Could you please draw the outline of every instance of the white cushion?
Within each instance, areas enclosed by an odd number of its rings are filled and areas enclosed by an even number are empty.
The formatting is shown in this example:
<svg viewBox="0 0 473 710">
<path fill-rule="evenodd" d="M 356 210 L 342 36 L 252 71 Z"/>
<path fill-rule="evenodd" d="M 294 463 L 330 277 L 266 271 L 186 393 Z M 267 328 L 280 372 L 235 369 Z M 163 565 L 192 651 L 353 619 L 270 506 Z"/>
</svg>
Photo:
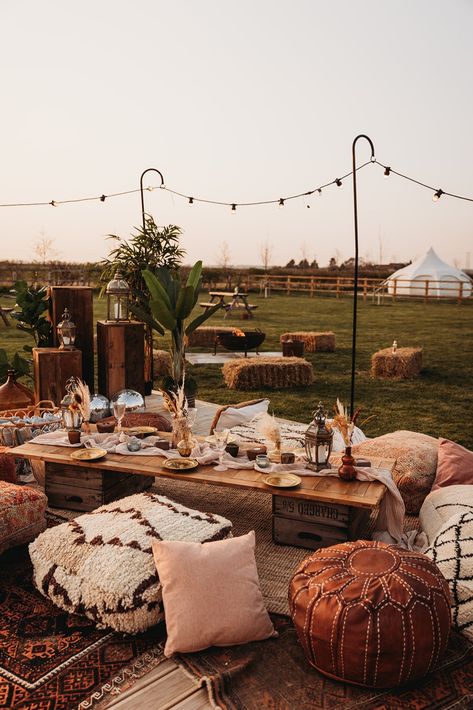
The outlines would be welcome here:
<svg viewBox="0 0 473 710">
<path fill-rule="evenodd" d="M 473 641 L 473 511 L 457 513 L 448 519 L 441 528 L 430 547 L 424 553 L 433 560 L 449 583 L 451 593 L 452 613 L 452 622 L 454 627 Z"/>
<path fill-rule="evenodd" d="M 459 513 L 473 511 L 473 485 L 452 485 L 432 491 L 425 499 L 419 513 L 419 520 L 421 528 L 426 534 L 430 545 L 444 524 L 453 516 Z"/>
<path fill-rule="evenodd" d="M 255 404 L 239 408 L 231 407 L 228 408 L 222 412 L 215 430 L 220 431 L 244 424 L 247 424 L 258 414 L 267 412 L 270 401 L 269 399 L 265 399 Z"/>
</svg>

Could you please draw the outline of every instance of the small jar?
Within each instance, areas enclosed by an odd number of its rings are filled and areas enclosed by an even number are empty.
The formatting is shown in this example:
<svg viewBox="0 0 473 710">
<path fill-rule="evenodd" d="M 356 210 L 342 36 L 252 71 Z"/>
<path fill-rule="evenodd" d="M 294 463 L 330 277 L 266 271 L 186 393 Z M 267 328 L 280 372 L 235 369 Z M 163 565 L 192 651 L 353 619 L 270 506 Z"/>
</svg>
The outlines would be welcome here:
<svg viewBox="0 0 473 710">
<path fill-rule="evenodd" d="M 178 442 L 177 447 L 178 453 L 179 451 L 180 456 L 186 458 L 190 456 L 192 452 L 192 448 L 191 444 L 188 440 L 184 439 L 184 440 Z"/>
<path fill-rule="evenodd" d="M 295 461 L 295 454 L 292 452 L 282 452 L 281 455 L 281 464 L 293 464 Z"/>
<path fill-rule="evenodd" d="M 258 455 L 262 455 L 267 453 L 267 447 L 263 445 L 259 446 L 258 446 L 251 448 L 250 447 L 247 451 L 247 456 L 249 460 L 255 460 Z"/>
<path fill-rule="evenodd" d="M 231 442 L 226 445 L 225 450 L 228 453 L 233 457 L 237 457 L 239 450 L 239 445 L 236 443 Z"/>
<path fill-rule="evenodd" d="M 135 437 L 133 437 L 128 441 L 127 446 L 128 451 L 132 452 L 136 452 L 140 450 L 141 448 L 141 444 L 139 440 Z"/>
<path fill-rule="evenodd" d="M 270 461 L 269 457 L 265 454 L 259 454 L 261 455 L 257 455 L 255 460 L 258 467 L 262 468 L 266 468 L 270 466 Z"/>
</svg>

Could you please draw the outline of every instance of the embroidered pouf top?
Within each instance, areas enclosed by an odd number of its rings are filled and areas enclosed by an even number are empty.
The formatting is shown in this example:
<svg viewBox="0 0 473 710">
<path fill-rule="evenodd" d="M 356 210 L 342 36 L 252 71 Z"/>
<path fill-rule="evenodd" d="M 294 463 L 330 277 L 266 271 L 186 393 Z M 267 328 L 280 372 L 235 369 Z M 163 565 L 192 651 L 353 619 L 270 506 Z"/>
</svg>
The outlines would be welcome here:
<svg viewBox="0 0 473 710">
<path fill-rule="evenodd" d="M 432 670 L 446 649 L 451 621 L 449 588 L 445 579 L 434 563 L 425 555 L 379 542 L 357 541 L 320 549 L 302 563 L 290 583 L 289 602 L 292 618 L 309 662 L 322 673 L 345 682 L 381 688 L 396 686 L 421 677 Z"/>
</svg>

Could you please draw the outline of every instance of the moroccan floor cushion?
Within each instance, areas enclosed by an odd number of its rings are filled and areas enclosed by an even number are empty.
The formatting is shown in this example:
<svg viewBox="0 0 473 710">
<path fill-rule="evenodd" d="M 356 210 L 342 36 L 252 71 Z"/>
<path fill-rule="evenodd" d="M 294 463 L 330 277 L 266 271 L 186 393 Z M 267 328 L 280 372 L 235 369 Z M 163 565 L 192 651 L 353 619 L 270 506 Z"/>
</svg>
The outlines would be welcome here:
<svg viewBox="0 0 473 710">
<path fill-rule="evenodd" d="M 393 471 L 393 477 L 404 501 L 407 515 L 418 515 L 424 499 L 430 491 L 435 478 L 437 466 L 439 443 L 437 439 L 421 433 L 401 430 L 374 438 L 352 447 L 353 456 L 367 458 L 371 456 L 396 459 L 396 464 Z"/>
<path fill-rule="evenodd" d="M 289 600 L 292 619 L 309 662 L 322 673 L 345 682 L 380 688 L 391 687 L 415 680 L 432 670 L 446 649 L 451 624 L 449 587 L 446 581 L 434 563 L 424 555 L 379 542 L 357 541 L 320 549 L 302 563 L 290 583 Z"/>
<path fill-rule="evenodd" d="M 47 504 L 47 499 L 44 493 L 28 486 L 22 486 L 0 480 L 0 553 L 13 546 L 28 543 L 46 528 L 45 512 Z"/>
<path fill-rule="evenodd" d="M 419 521 L 421 529 L 426 533 L 428 540 L 430 546 L 442 527 L 451 517 L 460 513 L 473 512 L 473 485 L 451 485 L 431 492 L 425 499 L 419 513 Z"/>
<path fill-rule="evenodd" d="M 103 506 L 94 511 L 46 531 L 30 545 L 30 554 L 34 569 L 34 582 L 40 592 L 51 599 L 57 606 L 71 613 L 83 614 L 97 623 L 100 628 L 110 627 L 120 632 L 135 633 L 143 631 L 164 618 L 161 587 L 153 559 L 152 540 L 176 540 L 206 542 L 231 537 L 232 523 L 221 516 L 199 512 L 181 505 L 163 496 L 148 492 L 130 496 Z"/>
</svg>

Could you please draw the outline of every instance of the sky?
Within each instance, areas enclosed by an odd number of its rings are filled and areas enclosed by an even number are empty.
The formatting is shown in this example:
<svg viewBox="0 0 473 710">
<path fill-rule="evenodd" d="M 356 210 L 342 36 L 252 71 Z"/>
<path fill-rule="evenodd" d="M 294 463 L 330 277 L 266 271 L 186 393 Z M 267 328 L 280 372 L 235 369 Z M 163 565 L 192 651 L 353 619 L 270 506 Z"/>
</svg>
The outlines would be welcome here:
<svg viewBox="0 0 473 710">
<path fill-rule="evenodd" d="M 357 0 L 291 0 L 173 0 L 81 0 L 80 4 L 55 0 L 2 0 L 0 7 L 1 110 L 0 203 L 60 200 L 138 189 L 141 171 L 152 166 L 162 171 L 166 186 L 188 195 L 227 202 L 270 200 L 313 189 L 351 171 L 351 142 L 360 132 L 371 136 L 378 161 L 430 185 L 473 198 L 473 41 L 473 3 L 469 0 Z M 146 209 L 159 225 L 178 224 L 183 230 L 182 244 L 187 251 L 186 262 L 219 263 L 225 243 L 233 264 L 261 264 L 261 246 L 270 244 L 273 265 L 306 257 L 324 266 L 333 255 L 340 261 L 353 255 L 353 213 L 351 180 L 316 195 L 276 206 L 230 208 L 189 202 L 160 189 L 145 193 Z M 416 258 L 432 245 L 442 258 L 461 267 L 472 266 L 473 203 L 445 197 L 434 203 L 430 192 L 370 165 L 358 173 L 360 255 L 373 261 L 402 261 Z M 31 260 L 38 240 L 51 239 L 56 258 L 75 261 L 95 260 L 108 255 L 108 233 L 128 237 L 141 222 L 140 194 L 136 194 L 74 205 L 0 208 L 0 241 L 2 258 Z M 369 145 L 359 140 L 356 154 L 360 163 L 369 158 Z M 159 184 L 152 174 L 145 178 L 145 185 Z"/>
</svg>

